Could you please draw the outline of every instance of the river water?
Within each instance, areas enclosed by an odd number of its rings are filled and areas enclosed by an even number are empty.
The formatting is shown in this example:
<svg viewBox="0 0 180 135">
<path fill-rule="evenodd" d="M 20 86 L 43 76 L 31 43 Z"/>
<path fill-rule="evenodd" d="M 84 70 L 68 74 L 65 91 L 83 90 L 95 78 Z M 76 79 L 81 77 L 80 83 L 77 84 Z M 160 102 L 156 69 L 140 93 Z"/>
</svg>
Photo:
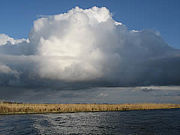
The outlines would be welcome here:
<svg viewBox="0 0 180 135">
<path fill-rule="evenodd" d="M 72 113 L 50 114 L 42 114 L 20 115 L 0 115 L 0 135 L 58 135 L 65 134 L 76 135 L 81 134 L 92 134 L 123 135 L 180 135 L 180 109 L 172 109 L 170 110 L 156 110 L 134 111 L 107 112 L 98 112 L 76 113 Z"/>
</svg>

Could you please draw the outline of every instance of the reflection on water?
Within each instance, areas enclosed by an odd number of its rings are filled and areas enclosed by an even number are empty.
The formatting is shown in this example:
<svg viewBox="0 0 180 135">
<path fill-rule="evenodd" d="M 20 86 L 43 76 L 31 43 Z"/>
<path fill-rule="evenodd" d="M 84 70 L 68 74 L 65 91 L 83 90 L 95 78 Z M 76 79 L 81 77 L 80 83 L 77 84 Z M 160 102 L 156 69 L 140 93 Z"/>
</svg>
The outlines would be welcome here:
<svg viewBox="0 0 180 135">
<path fill-rule="evenodd" d="M 173 109 L 171 110 L 160 110 L 138 111 L 111 112 L 79 113 L 64 113 L 60 114 L 26 115 L 11 115 L 7 116 L 4 115 L 0 116 L 0 135 L 22 135 L 26 134 L 33 135 L 45 135 L 68 134 L 110 134 L 125 135 L 129 134 L 134 135 L 138 134 L 139 135 L 180 135 L 180 109 Z"/>
</svg>

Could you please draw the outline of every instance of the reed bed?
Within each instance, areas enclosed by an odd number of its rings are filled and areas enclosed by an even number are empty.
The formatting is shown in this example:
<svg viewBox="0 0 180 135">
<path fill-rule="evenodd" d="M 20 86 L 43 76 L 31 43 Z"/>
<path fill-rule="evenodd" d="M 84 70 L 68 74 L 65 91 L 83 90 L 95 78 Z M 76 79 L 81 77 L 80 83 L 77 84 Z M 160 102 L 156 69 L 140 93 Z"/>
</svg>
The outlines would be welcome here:
<svg viewBox="0 0 180 135">
<path fill-rule="evenodd" d="M 42 113 L 56 113 L 75 112 L 89 112 L 108 111 L 118 111 L 137 110 L 142 110 L 161 109 L 167 109 L 180 108 L 180 104 L 155 104 L 151 103 L 135 104 L 33 104 L 15 103 L 10 103 L 0 102 L 0 114 L 23 114 Z"/>
</svg>

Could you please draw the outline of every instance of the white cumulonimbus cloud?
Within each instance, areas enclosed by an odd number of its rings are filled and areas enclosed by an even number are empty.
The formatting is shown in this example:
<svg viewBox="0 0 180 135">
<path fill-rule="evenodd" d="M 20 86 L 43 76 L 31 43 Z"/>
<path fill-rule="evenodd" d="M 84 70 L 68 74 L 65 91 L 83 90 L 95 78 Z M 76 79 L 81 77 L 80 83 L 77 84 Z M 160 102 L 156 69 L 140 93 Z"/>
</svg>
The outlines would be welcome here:
<svg viewBox="0 0 180 135">
<path fill-rule="evenodd" d="M 128 30 L 126 26 L 119 22 L 113 20 L 112 15 L 108 9 L 104 7 L 101 8 L 95 7 L 88 9 L 82 9 L 77 7 L 70 10 L 66 13 L 44 17 L 35 20 L 33 27 L 29 35 L 29 39 L 24 39 L 16 40 L 4 34 L 0 34 L 0 53 L 4 56 L 0 58 L 0 62 L 13 67 L 24 76 L 32 78 L 35 76 L 42 79 L 59 80 L 67 82 L 100 81 L 114 81 L 118 82 L 120 80 L 132 83 L 136 83 L 137 78 L 140 76 L 139 73 L 148 67 L 147 63 L 144 67 L 142 63 L 148 61 L 149 59 L 158 58 L 171 55 L 175 51 L 163 41 L 158 32 L 149 31 L 145 31 Z M 2 69 L 8 71 L 8 68 L 2 67 Z M 13 58 L 12 55 L 19 55 Z M 159 74 L 161 69 L 157 69 Z M 123 76 L 129 77 L 128 79 Z M 9 47 L 8 45 L 14 45 Z M 24 64 L 24 67 L 20 66 Z M 27 76 L 25 72 L 28 72 Z"/>
<path fill-rule="evenodd" d="M 76 81 L 91 80 L 103 77 L 106 71 L 107 72 L 112 69 L 107 69 L 107 65 L 111 61 L 115 61 L 116 65 L 120 61 L 120 57 L 116 50 L 120 48 L 119 39 L 120 38 L 118 29 L 116 28 L 127 29 L 123 26 L 117 26 L 122 24 L 119 24 L 114 21 L 108 9 L 104 8 L 100 8 L 94 7 L 93 8 L 84 10 L 77 7 L 67 13 L 51 16 L 44 18 L 39 19 L 34 22 L 34 26 L 31 32 L 30 36 L 30 40 L 37 50 L 36 54 L 45 58 L 39 62 L 39 73 L 41 77 L 46 78 L 58 79 L 62 80 L 71 81 Z"/>
</svg>

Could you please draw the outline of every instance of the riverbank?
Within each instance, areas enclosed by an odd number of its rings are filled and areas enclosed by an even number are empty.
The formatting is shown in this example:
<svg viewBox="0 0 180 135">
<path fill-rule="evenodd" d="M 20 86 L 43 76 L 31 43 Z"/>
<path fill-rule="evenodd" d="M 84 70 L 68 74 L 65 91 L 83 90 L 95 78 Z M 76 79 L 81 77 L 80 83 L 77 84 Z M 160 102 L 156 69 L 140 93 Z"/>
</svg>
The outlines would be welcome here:
<svg viewBox="0 0 180 135">
<path fill-rule="evenodd" d="M 0 114 L 27 114 L 52 113 L 58 113 L 77 112 L 91 112 L 110 111 L 118 111 L 137 110 L 143 110 L 162 109 L 169 109 L 180 108 L 180 104 L 156 104 L 152 103 L 134 104 L 30 104 L 18 103 L 4 102 L 0 102 Z"/>
</svg>

